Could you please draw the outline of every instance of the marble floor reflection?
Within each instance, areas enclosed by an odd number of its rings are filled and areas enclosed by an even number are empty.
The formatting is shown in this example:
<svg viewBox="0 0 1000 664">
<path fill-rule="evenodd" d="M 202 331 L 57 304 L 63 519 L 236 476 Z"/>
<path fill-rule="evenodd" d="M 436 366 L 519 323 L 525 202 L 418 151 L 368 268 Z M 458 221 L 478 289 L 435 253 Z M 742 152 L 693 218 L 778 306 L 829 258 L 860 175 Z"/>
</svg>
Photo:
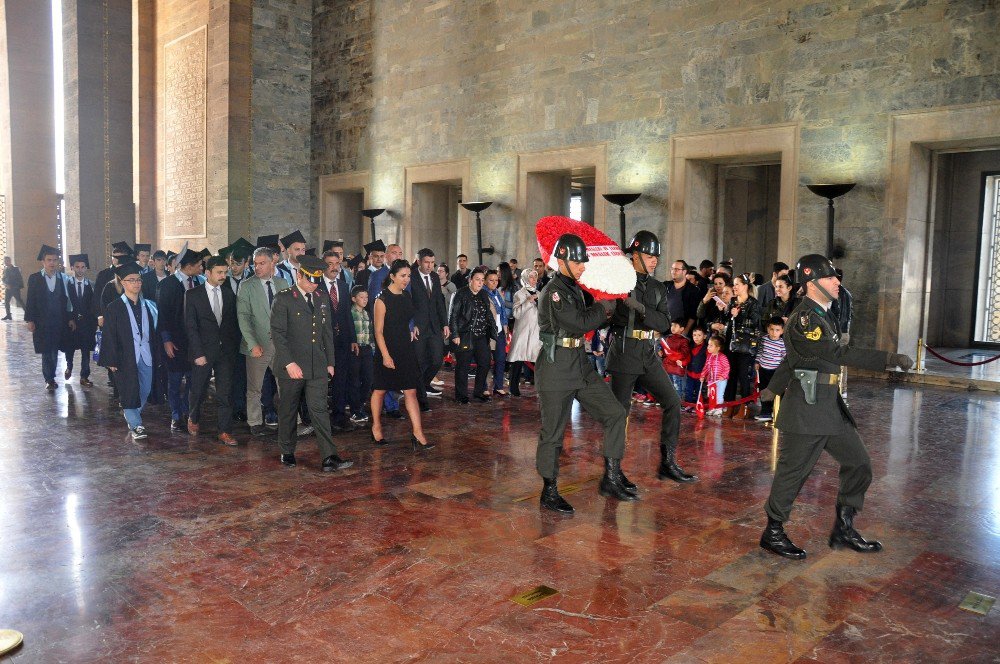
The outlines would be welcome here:
<svg viewBox="0 0 1000 664">
<path fill-rule="evenodd" d="M 598 496 L 595 478 L 601 473 L 597 428 L 576 410 L 565 448 L 561 480 L 578 512 L 572 519 L 538 511 L 534 454 L 539 414 L 530 386 L 522 398 L 464 407 L 450 399 L 451 381 L 424 422 L 437 448 L 421 455 L 410 452 L 405 421 L 387 426 L 390 447 L 374 449 L 363 431 L 337 437 L 341 453 L 357 463 L 344 473 L 322 474 L 314 439 L 303 440 L 297 469 L 281 468 L 274 438 L 252 439 L 239 429 L 240 448 L 215 443 L 211 418 L 199 438 L 171 432 L 163 406 L 147 409 L 148 440 L 132 443 L 98 371 L 94 388 L 80 388 L 77 378 L 47 394 L 23 323 L 0 328 L 0 392 L 6 405 L 0 439 L 0 627 L 24 632 L 24 645 L 3 661 L 24 662 L 821 662 L 1000 662 L 1000 606 L 983 616 L 957 608 L 969 591 L 1000 595 L 1000 396 L 857 379 L 851 386 L 851 403 L 874 460 L 875 478 L 858 528 L 886 544 L 884 553 L 868 557 L 827 548 L 838 470 L 825 456 L 804 488 L 787 530 L 810 557 L 794 563 L 765 554 L 757 546 L 771 474 L 771 431 L 754 422 L 684 420 L 679 459 L 701 482 L 685 487 L 656 480 L 658 411 L 638 406 L 632 412 L 625 469 L 641 487 L 642 501 L 621 505 Z M 529 607 L 512 603 L 511 596 L 543 584 L 559 592 Z"/>
</svg>

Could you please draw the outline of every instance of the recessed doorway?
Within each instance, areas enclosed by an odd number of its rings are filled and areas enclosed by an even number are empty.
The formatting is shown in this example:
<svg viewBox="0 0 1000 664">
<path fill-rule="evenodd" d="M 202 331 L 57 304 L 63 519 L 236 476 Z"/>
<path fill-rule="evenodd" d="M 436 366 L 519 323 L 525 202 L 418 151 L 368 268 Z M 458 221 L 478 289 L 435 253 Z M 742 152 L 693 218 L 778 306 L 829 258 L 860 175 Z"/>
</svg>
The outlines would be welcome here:
<svg viewBox="0 0 1000 664">
<path fill-rule="evenodd" d="M 368 190 L 370 174 L 366 171 L 322 176 L 320 180 L 320 216 L 318 245 L 322 246 L 322 240 L 342 239 L 345 244 L 345 253 L 350 254 L 357 253 L 363 245 L 371 240 L 371 232 L 367 221 L 360 212 L 368 207 Z"/>
</svg>

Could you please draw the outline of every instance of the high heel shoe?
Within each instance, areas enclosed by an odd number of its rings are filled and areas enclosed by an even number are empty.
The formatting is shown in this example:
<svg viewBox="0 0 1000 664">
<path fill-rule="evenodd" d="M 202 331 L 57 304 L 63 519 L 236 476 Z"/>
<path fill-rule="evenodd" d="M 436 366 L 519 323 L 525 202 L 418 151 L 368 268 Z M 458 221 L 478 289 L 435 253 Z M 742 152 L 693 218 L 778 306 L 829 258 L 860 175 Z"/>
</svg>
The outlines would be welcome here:
<svg viewBox="0 0 1000 664">
<path fill-rule="evenodd" d="M 374 433 L 372 431 L 371 436 L 372 442 L 377 446 L 384 446 L 389 444 L 389 441 L 383 438 L 380 439 L 375 437 Z"/>
<path fill-rule="evenodd" d="M 422 450 L 428 450 L 435 447 L 437 445 L 430 442 L 423 444 L 413 435 L 411 435 L 411 443 L 413 451 Z"/>
</svg>

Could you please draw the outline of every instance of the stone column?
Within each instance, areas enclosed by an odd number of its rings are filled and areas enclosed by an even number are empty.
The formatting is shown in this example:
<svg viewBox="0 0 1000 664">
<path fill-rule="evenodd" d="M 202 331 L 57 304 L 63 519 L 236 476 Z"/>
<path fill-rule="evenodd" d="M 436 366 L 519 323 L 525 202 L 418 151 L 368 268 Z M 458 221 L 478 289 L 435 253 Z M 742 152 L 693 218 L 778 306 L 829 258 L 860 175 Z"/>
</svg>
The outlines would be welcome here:
<svg viewBox="0 0 1000 664">
<path fill-rule="evenodd" d="M 132 89 L 132 0 L 63 0 L 66 186 L 65 198 L 67 246 L 74 252 L 79 251 L 89 254 L 93 267 L 110 263 L 110 244 L 123 239 L 131 244 L 136 241 L 136 222 L 133 198 Z"/>
<path fill-rule="evenodd" d="M 5 237 L 7 246 L 0 249 L 13 257 L 26 277 L 37 265 L 35 258 L 41 243 L 57 246 L 56 218 L 52 33 L 51 3 L 34 0 L 0 0 L 0 59 L 6 66 L 0 66 L 0 194 L 5 196 L 6 228 L 0 231 L 0 239 Z"/>
</svg>

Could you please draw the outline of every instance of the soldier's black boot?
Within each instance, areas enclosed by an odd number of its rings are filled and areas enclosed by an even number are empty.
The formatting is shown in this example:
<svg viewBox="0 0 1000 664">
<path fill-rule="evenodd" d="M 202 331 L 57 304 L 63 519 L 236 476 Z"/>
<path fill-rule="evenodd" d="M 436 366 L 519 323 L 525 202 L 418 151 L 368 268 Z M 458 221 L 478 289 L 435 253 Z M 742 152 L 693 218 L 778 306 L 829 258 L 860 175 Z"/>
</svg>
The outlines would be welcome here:
<svg viewBox="0 0 1000 664">
<path fill-rule="evenodd" d="M 807 555 L 805 551 L 795 546 L 788 537 L 783 528 L 782 522 L 774 519 L 769 516 L 767 525 L 761 537 L 760 542 L 761 548 L 786 558 L 797 560 L 805 559 Z"/>
<path fill-rule="evenodd" d="M 558 493 L 557 482 L 555 478 L 549 479 L 543 478 L 543 489 L 540 500 L 541 507 L 561 513 L 570 514 L 574 514 L 574 508 Z"/>
<path fill-rule="evenodd" d="M 638 489 L 637 485 L 630 481 L 625 475 L 623 471 L 621 473 L 622 485 L 626 490 L 628 492 L 633 495 L 638 497 Z"/>
<path fill-rule="evenodd" d="M 605 472 L 600 482 L 599 491 L 600 495 L 614 498 L 620 501 L 633 501 L 638 500 L 638 496 L 628 491 L 622 482 L 623 477 L 621 469 L 620 459 L 612 459 L 605 456 Z"/>
<path fill-rule="evenodd" d="M 675 454 L 675 448 L 662 442 L 660 446 L 661 456 L 661 460 L 657 472 L 658 479 L 669 479 L 681 483 L 685 483 L 694 482 L 698 480 L 697 476 L 685 473 L 676 463 Z"/>
<path fill-rule="evenodd" d="M 852 507 L 838 504 L 836 512 L 837 516 L 829 540 L 829 547 L 834 548 L 846 547 L 858 552 L 867 553 L 878 552 L 882 550 L 882 544 L 876 540 L 868 541 L 853 528 L 853 520 L 857 510 Z"/>
</svg>

